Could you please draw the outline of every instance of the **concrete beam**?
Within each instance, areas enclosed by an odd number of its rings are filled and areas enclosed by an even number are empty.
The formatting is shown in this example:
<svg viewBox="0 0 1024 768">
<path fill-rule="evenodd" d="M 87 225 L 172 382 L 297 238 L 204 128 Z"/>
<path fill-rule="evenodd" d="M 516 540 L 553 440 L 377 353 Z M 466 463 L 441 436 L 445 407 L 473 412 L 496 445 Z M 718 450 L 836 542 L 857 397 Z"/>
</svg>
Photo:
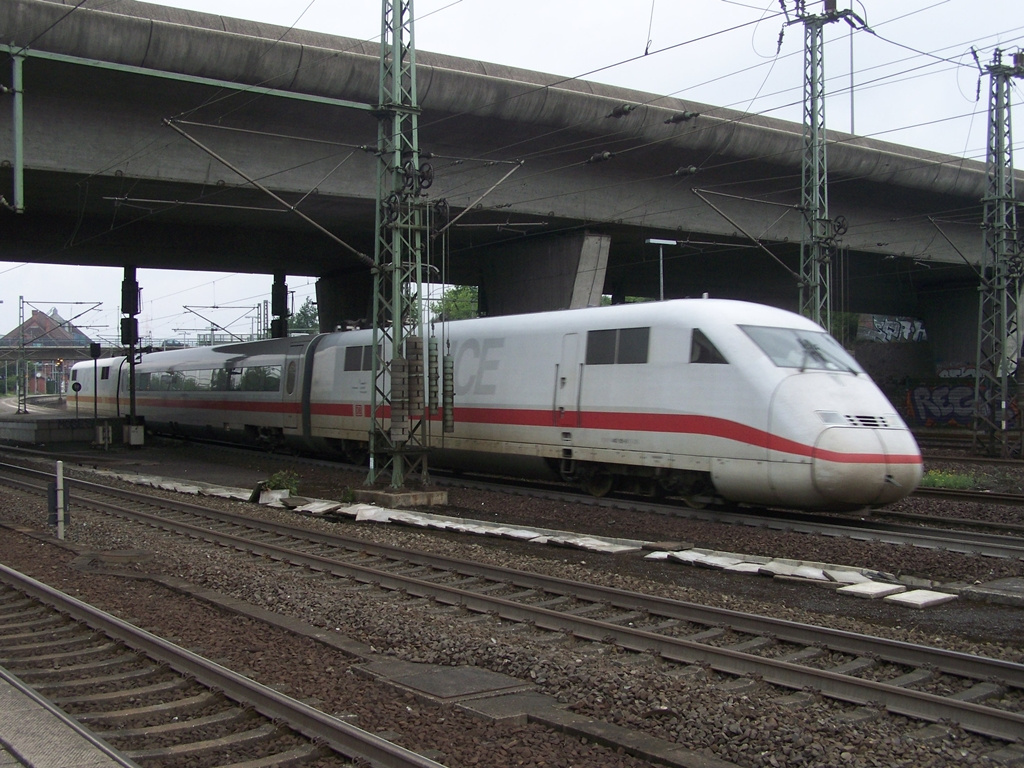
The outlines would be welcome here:
<svg viewBox="0 0 1024 768">
<path fill-rule="evenodd" d="M 482 264 L 481 299 L 481 312 L 490 315 L 516 314 L 548 310 L 598 306 L 602 295 L 610 245 L 610 237 L 583 232 L 564 237 L 533 238 L 495 249 L 486 255 L 486 264 Z"/>
</svg>

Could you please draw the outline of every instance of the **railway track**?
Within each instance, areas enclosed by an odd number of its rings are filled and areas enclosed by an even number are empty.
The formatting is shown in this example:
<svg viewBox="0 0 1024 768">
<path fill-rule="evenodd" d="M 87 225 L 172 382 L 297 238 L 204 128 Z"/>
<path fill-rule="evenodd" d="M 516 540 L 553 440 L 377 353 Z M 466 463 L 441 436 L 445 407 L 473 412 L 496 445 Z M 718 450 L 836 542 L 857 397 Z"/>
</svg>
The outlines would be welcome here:
<svg viewBox="0 0 1024 768">
<path fill-rule="evenodd" d="M 595 498 L 574 492 L 531 484 L 516 487 L 516 492 L 550 500 L 587 504 L 601 508 L 651 512 L 719 523 L 826 536 L 839 536 L 859 540 L 911 546 L 999 558 L 1024 559 L 1024 525 L 913 515 L 882 509 L 861 518 L 851 515 L 830 515 L 779 509 L 742 510 L 723 508 L 697 509 L 683 505 L 622 497 Z M 1005 493 L 1006 501 L 999 502 L 994 495 L 979 493 L 974 495 L 958 494 L 932 494 L 934 498 L 1003 503 L 1024 503 L 1024 498 Z M 487 482 L 459 479 L 452 482 L 462 487 L 484 490 L 509 490 Z M 883 521 L 878 518 L 905 519 L 915 524 L 905 525 Z"/>
<path fill-rule="evenodd" d="M 757 678 L 788 689 L 809 689 L 838 700 L 882 709 L 928 721 L 950 721 L 978 734 L 1014 741 L 1024 732 L 1024 665 L 678 601 L 362 541 L 351 537 L 314 532 L 298 526 L 284 525 L 72 480 L 74 508 L 86 507 L 174 533 L 329 575 L 497 617 L 588 640 L 655 655 L 678 664 L 705 666 L 726 674 Z"/>
<path fill-rule="evenodd" d="M 899 512 L 885 508 L 872 511 L 862 519 L 851 514 L 833 515 L 772 508 L 750 509 L 731 507 L 694 507 L 681 501 L 655 501 L 637 496 L 615 495 L 600 498 L 566 488 L 561 484 L 536 481 L 474 478 L 435 470 L 431 481 L 439 485 L 467 489 L 516 494 L 563 503 L 582 504 L 604 509 L 650 512 L 718 523 L 887 543 L 999 558 L 1024 559 L 1024 524 L 1019 525 L 961 518 L 946 518 Z M 986 492 L 919 488 L 914 494 L 922 498 L 1024 506 L 1024 495 Z M 322 460 L 290 457 L 289 461 L 361 472 L 360 467 Z M 251 449 L 214 443 L 219 449 L 231 452 L 252 453 Z M 45 452 L 17 449 L 16 454 L 53 457 Z M 888 520 L 904 520 L 911 524 L 902 525 Z"/>
<path fill-rule="evenodd" d="M 438 768 L 439 764 L 388 742 L 264 686 L 0 564 L 0 666 L 115 748 L 128 765 L 162 765 L 185 760 L 206 766 L 237 765 L 244 759 L 255 765 L 325 765 L 352 766 L 356 760 L 383 768 Z"/>
<path fill-rule="evenodd" d="M 1024 506 L 1024 494 L 982 490 L 933 488 L 927 487 L 917 489 L 914 494 L 923 498 L 927 498 L 976 503 L 999 504 L 1014 506 Z"/>
</svg>

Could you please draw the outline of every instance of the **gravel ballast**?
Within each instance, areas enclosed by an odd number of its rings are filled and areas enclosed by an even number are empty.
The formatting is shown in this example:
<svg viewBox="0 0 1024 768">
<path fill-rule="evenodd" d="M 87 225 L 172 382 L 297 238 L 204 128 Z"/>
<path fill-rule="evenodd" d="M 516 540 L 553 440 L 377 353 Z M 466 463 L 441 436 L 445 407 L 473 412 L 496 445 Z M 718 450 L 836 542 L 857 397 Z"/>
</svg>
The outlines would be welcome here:
<svg viewBox="0 0 1024 768">
<path fill-rule="evenodd" d="M 797 706 L 782 691 L 760 683 L 736 692 L 722 686 L 730 680 L 706 669 L 679 675 L 678 667 L 650 657 L 618 652 L 610 646 L 568 640 L 488 617 L 474 617 L 372 588 L 312 578 L 262 561 L 84 513 L 73 518 L 68 541 L 82 548 L 141 549 L 154 553 L 150 561 L 135 567 L 183 580 L 342 633 L 391 658 L 445 665 L 472 664 L 531 682 L 578 713 L 626 726 L 744 766 L 949 766 L 978 764 L 1001 745 L 951 728 L 935 741 L 913 737 L 926 724 L 886 715 L 862 722 L 849 718 L 856 708 L 810 695 Z M 155 630 L 172 633 L 184 644 L 249 671 L 264 682 L 287 685 L 292 696 L 317 699 L 328 711 L 355 714 L 361 727 L 395 732 L 404 747 L 441 752 L 446 765 L 637 765 L 643 763 L 561 734 L 481 724 L 449 708 L 431 708 L 410 700 L 387 703 L 351 672 L 352 662 L 307 640 L 297 641 L 244 621 L 228 619 L 149 583 L 84 574 L 69 567 L 71 552 L 7 533 L 0 548 L 4 562 Z M 838 596 L 831 590 L 620 557 L 366 524 L 342 523 L 342 530 L 375 540 L 687 600 L 1021 661 L 1020 610 L 964 600 L 923 612 Z M 923 561 L 920 551 L 893 553 L 883 545 L 836 541 L 818 542 L 800 534 L 782 534 L 615 511 L 473 491 L 452 490 L 448 514 L 649 540 L 683 539 L 712 548 L 836 562 L 898 572 L 900 563 L 929 572 L 932 578 L 977 580 L 1015 571 L 996 563 L 944 553 L 933 563 Z M 337 499 L 359 479 L 331 470 L 295 465 L 304 495 Z M 1 517 L 9 524 L 40 528 L 42 502 L 3 489 Z M 218 461 L 218 471 L 233 475 L 240 485 L 288 466 L 288 460 L 257 455 L 254 459 Z M 295 523 L 294 513 L 218 501 L 251 514 Z M 148 470 L 173 475 L 173 455 Z M 308 524 L 332 530 L 339 524 L 310 520 Z M 190 456 L 209 465 L 211 456 Z"/>
</svg>

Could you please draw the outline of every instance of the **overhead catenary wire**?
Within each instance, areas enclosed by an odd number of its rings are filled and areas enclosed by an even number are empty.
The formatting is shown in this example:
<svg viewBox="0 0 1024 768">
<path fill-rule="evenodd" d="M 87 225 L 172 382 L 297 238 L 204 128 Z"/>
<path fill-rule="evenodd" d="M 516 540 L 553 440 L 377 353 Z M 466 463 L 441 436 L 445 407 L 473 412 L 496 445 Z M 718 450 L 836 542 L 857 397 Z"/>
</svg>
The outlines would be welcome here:
<svg viewBox="0 0 1024 768">
<path fill-rule="evenodd" d="M 631 150 L 627 149 L 626 150 L 622 150 L 627 152 Z M 892 129 L 895 130 L 899 130 L 897 129 Z"/>
</svg>

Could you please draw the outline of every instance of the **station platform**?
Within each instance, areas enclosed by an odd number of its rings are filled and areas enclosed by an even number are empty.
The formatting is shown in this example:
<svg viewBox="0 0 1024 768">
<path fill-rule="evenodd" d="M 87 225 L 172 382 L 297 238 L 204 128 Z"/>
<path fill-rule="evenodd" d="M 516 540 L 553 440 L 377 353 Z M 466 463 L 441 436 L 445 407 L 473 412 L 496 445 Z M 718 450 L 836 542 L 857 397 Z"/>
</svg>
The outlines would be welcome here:
<svg viewBox="0 0 1024 768">
<path fill-rule="evenodd" d="M 19 681 L 15 676 L 0 667 L 0 768 L 138 768 L 136 763 L 120 755 L 111 747 L 90 734 L 77 723 Z"/>
</svg>

